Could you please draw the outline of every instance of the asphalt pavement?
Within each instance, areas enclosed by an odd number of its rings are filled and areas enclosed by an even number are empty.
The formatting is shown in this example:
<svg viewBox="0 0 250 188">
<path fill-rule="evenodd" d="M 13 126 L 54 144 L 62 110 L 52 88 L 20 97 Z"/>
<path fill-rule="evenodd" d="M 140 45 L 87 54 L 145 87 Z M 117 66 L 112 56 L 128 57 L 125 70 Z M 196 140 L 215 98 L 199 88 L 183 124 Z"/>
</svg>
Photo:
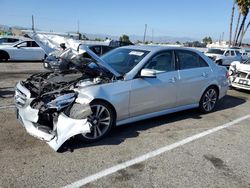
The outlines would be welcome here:
<svg viewBox="0 0 250 188">
<path fill-rule="evenodd" d="M 17 81 L 24 79 L 32 73 L 43 70 L 41 63 L 35 63 L 9 64 L 0 64 L 0 168 L 1 172 L 0 181 L 0 187 L 60 187 L 74 185 L 79 181 L 83 187 L 199 187 L 250 187 L 250 118 L 234 123 L 238 119 L 250 114 L 250 92 L 231 89 L 228 93 L 219 103 L 215 112 L 207 114 L 202 114 L 196 109 L 184 111 L 126 125 L 115 128 L 107 137 L 100 141 L 92 144 L 81 143 L 78 139 L 69 139 L 58 152 L 53 151 L 45 142 L 28 135 L 16 120 L 13 105 L 14 86 Z M 156 151 L 161 148 L 172 146 L 174 143 L 175 147 L 150 158 L 126 167 L 126 162 Z M 182 141 L 188 138 L 193 138 L 197 134 L 215 129 L 233 121 L 232 125 L 193 140 L 184 144 Z M 124 166 L 114 173 L 104 174 L 105 170 L 118 166 L 120 163 Z M 99 174 L 100 179 L 94 178 L 86 184 L 81 183 L 88 177 L 98 177 Z"/>
</svg>

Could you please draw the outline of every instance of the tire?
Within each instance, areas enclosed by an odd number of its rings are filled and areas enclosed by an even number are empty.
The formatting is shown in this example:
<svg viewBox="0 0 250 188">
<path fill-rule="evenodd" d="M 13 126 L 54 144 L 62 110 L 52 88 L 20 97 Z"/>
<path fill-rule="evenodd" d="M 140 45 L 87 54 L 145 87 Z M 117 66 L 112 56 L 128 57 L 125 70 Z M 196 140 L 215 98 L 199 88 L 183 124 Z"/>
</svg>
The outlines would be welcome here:
<svg viewBox="0 0 250 188">
<path fill-rule="evenodd" d="M 199 105 L 199 109 L 202 111 L 200 112 L 207 113 L 212 112 L 215 108 L 218 100 L 218 96 L 219 94 L 217 88 L 213 86 L 212 86 L 208 88 L 207 88 L 203 94 L 200 100 Z"/>
<path fill-rule="evenodd" d="M 7 52 L 3 51 L 1 51 L 0 54 L 0 62 L 7 62 L 9 58 L 9 54 Z"/>
<path fill-rule="evenodd" d="M 112 108 L 107 103 L 100 101 L 95 101 L 90 104 L 90 106 L 93 113 L 91 114 L 93 115 L 88 116 L 88 120 L 91 125 L 92 125 L 91 129 L 91 133 L 82 134 L 78 135 L 78 138 L 82 141 L 86 143 L 90 143 L 95 142 L 101 139 L 107 135 L 111 130 L 114 125 L 115 121 L 115 114 Z"/>
</svg>

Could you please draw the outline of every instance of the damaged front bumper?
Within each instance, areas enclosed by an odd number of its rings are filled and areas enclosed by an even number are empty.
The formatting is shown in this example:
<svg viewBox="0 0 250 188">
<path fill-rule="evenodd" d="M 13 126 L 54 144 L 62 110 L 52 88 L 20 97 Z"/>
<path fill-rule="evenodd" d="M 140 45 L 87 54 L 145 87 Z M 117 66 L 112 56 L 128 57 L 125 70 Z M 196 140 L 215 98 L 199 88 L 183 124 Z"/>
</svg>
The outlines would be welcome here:
<svg viewBox="0 0 250 188">
<path fill-rule="evenodd" d="M 236 73 L 231 75 L 229 78 L 231 86 L 237 88 L 241 89 L 250 90 L 250 72 L 244 71 L 239 71 Z"/>
<path fill-rule="evenodd" d="M 16 114 L 19 121 L 23 126 L 29 134 L 39 139 L 46 141 L 50 147 L 57 151 L 64 142 L 73 136 L 80 134 L 89 133 L 91 125 L 87 120 L 87 118 L 81 119 L 74 119 L 69 117 L 62 111 L 58 113 L 58 115 L 53 122 L 53 126 L 50 130 L 46 125 L 41 125 L 38 123 L 39 115 L 39 110 L 32 108 L 30 104 L 35 99 L 31 97 L 31 92 L 26 88 L 20 82 L 16 85 L 15 94 Z M 91 110 L 89 110 L 88 115 L 91 115 Z"/>
</svg>

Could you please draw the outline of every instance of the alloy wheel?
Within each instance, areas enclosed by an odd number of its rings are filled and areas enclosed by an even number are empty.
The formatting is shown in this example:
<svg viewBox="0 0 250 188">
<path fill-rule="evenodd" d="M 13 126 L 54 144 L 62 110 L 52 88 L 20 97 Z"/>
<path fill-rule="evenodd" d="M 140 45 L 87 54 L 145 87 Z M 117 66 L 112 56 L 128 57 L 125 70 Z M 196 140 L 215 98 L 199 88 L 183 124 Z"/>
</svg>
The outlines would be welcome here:
<svg viewBox="0 0 250 188">
<path fill-rule="evenodd" d="M 93 113 L 88 118 L 88 120 L 91 125 L 91 131 L 90 133 L 82 134 L 83 137 L 90 140 L 95 140 L 103 136 L 109 129 L 112 123 L 111 120 L 111 114 L 109 110 L 104 106 L 100 104 L 95 104 L 97 105 L 91 105 L 91 109 Z"/>
<path fill-rule="evenodd" d="M 203 105 L 203 109 L 207 112 L 209 112 L 213 110 L 216 104 L 218 96 L 217 97 L 217 93 L 215 89 L 213 88 L 211 88 L 207 90 L 203 98 L 202 105 Z"/>
</svg>

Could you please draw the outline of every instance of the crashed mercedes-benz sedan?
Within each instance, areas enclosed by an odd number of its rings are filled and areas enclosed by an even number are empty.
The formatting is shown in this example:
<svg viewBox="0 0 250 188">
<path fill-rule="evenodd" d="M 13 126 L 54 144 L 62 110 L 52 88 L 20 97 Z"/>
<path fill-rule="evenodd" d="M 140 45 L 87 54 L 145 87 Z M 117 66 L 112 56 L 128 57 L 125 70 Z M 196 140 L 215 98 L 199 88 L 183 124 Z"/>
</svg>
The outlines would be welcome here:
<svg viewBox="0 0 250 188">
<path fill-rule="evenodd" d="M 103 138 L 112 128 L 112 127 L 182 110 L 199 107 L 205 113 L 213 111 L 218 100 L 222 98 L 227 92 L 228 86 L 227 72 L 225 68 L 217 65 L 207 57 L 198 51 L 184 48 L 145 46 L 127 46 L 112 50 L 100 58 L 87 48 L 86 51 L 93 60 L 89 61 L 79 60 L 78 65 L 75 69 L 59 72 L 53 72 L 41 73 L 33 75 L 24 81 L 20 81 L 16 86 L 15 95 L 15 100 L 17 111 L 17 117 L 28 133 L 38 138 L 46 141 L 54 150 L 58 150 L 61 145 L 68 139 L 76 135 L 84 141 L 92 142 Z M 75 59 L 74 54 L 70 58 Z"/>
<path fill-rule="evenodd" d="M 250 59 L 249 59 L 244 62 L 237 62 L 239 61 L 232 62 L 231 66 L 229 68 L 230 82 L 232 87 L 241 89 L 250 90 Z"/>
</svg>

